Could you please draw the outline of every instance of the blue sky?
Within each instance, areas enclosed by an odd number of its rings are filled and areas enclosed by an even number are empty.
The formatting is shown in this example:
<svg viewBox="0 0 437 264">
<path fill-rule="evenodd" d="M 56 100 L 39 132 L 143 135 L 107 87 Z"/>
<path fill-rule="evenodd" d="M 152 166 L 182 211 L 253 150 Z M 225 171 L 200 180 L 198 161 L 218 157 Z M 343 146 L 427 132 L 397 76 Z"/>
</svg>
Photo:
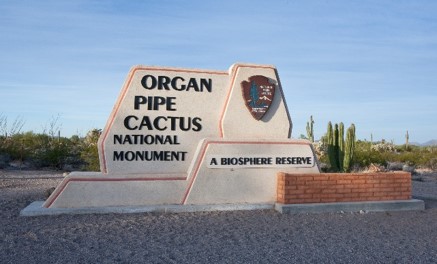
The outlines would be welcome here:
<svg viewBox="0 0 437 264">
<path fill-rule="evenodd" d="M 235 62 L 272 64 L 277 67 L 293 123 L 293 138 L 305 133 L 305 125 L 311 114 L 315 117 L 315 138 L 324 135 L 328 121 L 349 123 L 356 123 L 358 139 L 385 139 L 400 144 L 405 141 L 405 132 L 409 131 L 411 141 L 424 142 L 437 137 L 437 1 L 294 1 L 290 0 L 266 1 L 28 1 L 0 1 L 0 114 L 7 117 L 9 123 L 19 116 L 26 122 L 23 130 L 41 132 L 53 118 L 59 116 L 62 136 L 85 135 L 91 128 L 103 128 L 130 68 L 138 64 L 226 70 Z"/>
</svg>

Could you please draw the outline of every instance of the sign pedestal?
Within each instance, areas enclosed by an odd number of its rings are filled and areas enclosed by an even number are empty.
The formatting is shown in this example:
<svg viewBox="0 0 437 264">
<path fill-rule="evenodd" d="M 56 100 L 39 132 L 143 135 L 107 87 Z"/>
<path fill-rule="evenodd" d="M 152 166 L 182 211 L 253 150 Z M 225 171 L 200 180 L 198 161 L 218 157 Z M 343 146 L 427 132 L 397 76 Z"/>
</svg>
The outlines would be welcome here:
<svg viewBox="0 0 437 264">
<path fill-rule="evenodd" d="M 314 154 L 309 141 L 302 140 L 251 141 L 245 140 L 204 139 L 199 144 L 195 156 L 187 174 L 111 174 L 80 172 L 74 172 L 66 177 L 44 204 L 45 208 L 69 208 L 119 206 L 159 205 L 173 204 L 188 205 L 223 204 L 274 204 L 276 200 L 276 173 L 280 171 L 290 173 L 319 173 L 319 169 L 312 159 L 307 165 L 304 159 Z M 297 152 L 302 156 L 292 156 Z M 216 158 L 217 164 L 212 160 Z"/>
</svg>

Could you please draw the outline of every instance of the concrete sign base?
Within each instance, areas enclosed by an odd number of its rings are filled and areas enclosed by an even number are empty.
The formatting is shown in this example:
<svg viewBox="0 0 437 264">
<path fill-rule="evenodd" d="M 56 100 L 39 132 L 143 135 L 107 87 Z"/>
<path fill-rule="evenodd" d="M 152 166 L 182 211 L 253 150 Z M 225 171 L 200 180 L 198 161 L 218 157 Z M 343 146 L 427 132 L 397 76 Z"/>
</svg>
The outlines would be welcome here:
<svg viewBox="0 0 437 264">
<path fill-rule="evenodd" d="M 97 207 L 75 208 L 43 208 L 43 201 L 35 201 L 25 208 L 20 213 L 21 216 L 36 216 L 49 215 L 72 214 L 86 214 L 133 213 L 176 213 L 199 212 L 222 211 L 264 210 L 275 210 L 280 213 L 287 214 L 312 213 L 335 213 L 358 212 L 362 213 L 373 212 L 396 211 L 406 211 L 425 210 L 424 201 L 413 199 L 411 200 L 381 201 L 371 202 L 356 202 L 305 204 L 284 205 L 279 203 L 273 204 L 227 204 L 205 205 L 153 205 L 131 206 L 117 206 Z"/>
<path fill-rule="evenodd" d="M 191 165 L 187 174 L 112 174 L 81 172 L 73 172 L 64 179 L 43 205 L 47 208 L 72 208 L 118 206 L 160 205 L 171 204 L 191 205 L 198 204 L 250 204 L 269 203 L 273 204 L 276 200 L 276 174 L 280 171 L 291 173 L 319 173 L 318 167 L 313 159 L 309 160 L 303 157 L 314 157 L 310 142 L 303 140 L 282 140 L 260 141 L 214 139 L 205 139 L 200 142 Z M 247 167 L 239 168 L 242 164 Z"/>
</svg>

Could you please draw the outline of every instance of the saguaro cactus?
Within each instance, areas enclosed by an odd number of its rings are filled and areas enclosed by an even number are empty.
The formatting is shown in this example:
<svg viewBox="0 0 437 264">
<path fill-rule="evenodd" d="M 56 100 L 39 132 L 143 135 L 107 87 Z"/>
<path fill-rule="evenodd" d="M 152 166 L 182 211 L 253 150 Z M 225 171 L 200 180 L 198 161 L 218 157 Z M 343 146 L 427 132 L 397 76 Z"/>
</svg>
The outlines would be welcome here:
<svg viewBox="0 0 437 264">
<path fill-rule="evenodd" d="M 408 150 L 409 144 L 409 134 L 407 129 L 405 137 L 406 139 L 406 145 L 405 143 L 406 150 Z"/>
<path fill-rule="evenodd" d="M 314 122 L 312 114 L 310 117 L 310 121 L 308 122 L 307 123 L 306 129 L 307 133 L 307 135 L 308 139 L 312 142 L 314 142 L 314 135 L 313 126 Z"/>
</svg>

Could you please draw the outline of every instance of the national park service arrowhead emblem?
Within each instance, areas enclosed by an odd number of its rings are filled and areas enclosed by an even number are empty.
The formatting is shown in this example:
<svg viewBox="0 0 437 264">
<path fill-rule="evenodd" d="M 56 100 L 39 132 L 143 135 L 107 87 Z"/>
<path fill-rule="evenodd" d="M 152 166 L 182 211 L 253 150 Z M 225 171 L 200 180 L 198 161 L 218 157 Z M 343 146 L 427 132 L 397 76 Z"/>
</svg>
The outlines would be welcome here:
<svg viewBox="0 0 437 264">
<path fill-rule="evenodd" d="M 249 81 L 245 81 L 241 82 L 242 91 L 245 104 L 249 111 L 256 120 L 260 120 L 265 114 L 268 110 L 273 100 L 274 95 L 275 91 L 275 85 L 269 78 L 260 75 L 250 76 Z"/>
</svg>

